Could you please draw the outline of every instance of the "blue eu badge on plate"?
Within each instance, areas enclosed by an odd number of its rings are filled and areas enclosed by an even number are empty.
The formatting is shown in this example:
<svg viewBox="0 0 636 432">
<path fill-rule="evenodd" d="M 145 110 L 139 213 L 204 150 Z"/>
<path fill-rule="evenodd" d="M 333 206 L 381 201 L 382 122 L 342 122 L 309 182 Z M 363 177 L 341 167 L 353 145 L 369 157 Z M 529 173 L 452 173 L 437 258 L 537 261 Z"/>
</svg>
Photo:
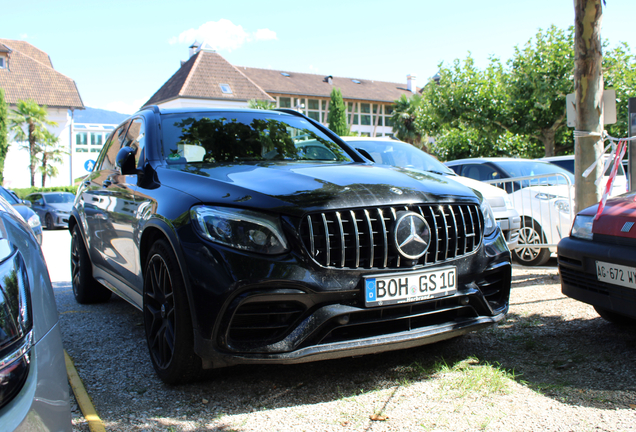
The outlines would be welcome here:
<svg viewBox="0 0 636 432">
<path fill-rule="evenodd" d="M 377 279 L 373 278 L 372 279 L 368 279 L 366 280 L 365 289 L 366 293 L 365 291 L 366 302 L 375 301 L 376 299 L 376 280 Z"/>
</svg>

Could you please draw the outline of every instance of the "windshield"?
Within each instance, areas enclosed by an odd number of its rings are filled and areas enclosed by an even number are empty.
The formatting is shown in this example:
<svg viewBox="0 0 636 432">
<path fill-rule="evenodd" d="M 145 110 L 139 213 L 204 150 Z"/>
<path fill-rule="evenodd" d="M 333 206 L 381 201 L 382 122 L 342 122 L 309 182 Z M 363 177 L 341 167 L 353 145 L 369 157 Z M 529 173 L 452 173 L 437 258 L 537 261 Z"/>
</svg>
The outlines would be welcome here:
<svg viewBox="0 0 636 432">
<path fill-rule="evenodd" d="M 387 165 L 437 173 L 454 175 L 454 172 L 432 156 L 417 148 L 410 144 L 398 141 L 366 140 L 353 140 L 348 143 L 354 147 L 366 150 L 373 158 L 376 163 Z"/>
<path fill-rule="evenodd" d="M 497 161 L 497 165 L 508 174 L 510 178 L 518 177 L 537 176 L 549 174 L 562 174 L 555 177 L 558 184 L 566 184 L 564 177 L 569 178 L 571 184 L 574 184 L 574 175 L 565 169 L 551 163 L 547 162 L 531 160 L 521 160 Z"/>
<path fill-rule="evenodd" d="M 74 195 L 70 193 L 53 193 L 49 194 L 43 195 L 47 203 L 50 204 L 73 203 L 74 199 Z"/>
<path fill-rule="evenodd" d="M 5 189 L 4 188 L 0 188 L 0 195 L 8 202 L 13 205 L 18 204 L 19 204 L 19 201 L 9 192 Z"/>
<path fill-rule="evenodd" d="M 300 117 L 263 111 L 264 112 L 235 112 L 189 113 L 165 115 L 162 121 L 163 141 L 163 157 L 169 164 L 186 163 L 214 163 L 221 164 L 258 161 L 348 161 L 352 160 L 341 147 L 306 120 Z"/>
</svg>

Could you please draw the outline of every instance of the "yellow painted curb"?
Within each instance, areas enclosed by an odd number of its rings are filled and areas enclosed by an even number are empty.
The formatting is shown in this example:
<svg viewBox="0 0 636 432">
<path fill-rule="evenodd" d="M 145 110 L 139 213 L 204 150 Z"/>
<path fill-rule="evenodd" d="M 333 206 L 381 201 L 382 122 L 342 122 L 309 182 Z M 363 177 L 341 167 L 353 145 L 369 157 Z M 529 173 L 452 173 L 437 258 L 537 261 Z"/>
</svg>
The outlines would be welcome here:
<svg viewBox="0 0 636 432">
<path fill-rule="evenodd" d="M 104 432 L 106 431 L 101 420 L 98 415 L 78 373 L 71 358 L 65 350 L 64 351 L 68 379 L 76 399 L 85 419 L 87 420 L 89 428 L 91 432 Z"/>
</svg>

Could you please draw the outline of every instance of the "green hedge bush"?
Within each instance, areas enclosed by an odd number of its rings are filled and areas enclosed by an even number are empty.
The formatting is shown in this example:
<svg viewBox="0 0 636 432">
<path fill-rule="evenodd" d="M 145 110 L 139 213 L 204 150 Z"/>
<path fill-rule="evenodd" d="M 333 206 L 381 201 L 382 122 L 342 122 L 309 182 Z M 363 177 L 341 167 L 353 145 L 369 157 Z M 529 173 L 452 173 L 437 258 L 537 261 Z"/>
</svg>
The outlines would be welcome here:
<svg viewBox="0 0 636 432">
<path fill-rule="evenodd" d="M 37 192 L 69 192 L 75 194 L 77 190 L 78 186 L 58 186 L 56 187 L 47 187 L 43 188 L 39 187 L 19 188 L 11 188 L 18 196 L 21 199 L 25 199 L 27 195 Z"/>
</svg>

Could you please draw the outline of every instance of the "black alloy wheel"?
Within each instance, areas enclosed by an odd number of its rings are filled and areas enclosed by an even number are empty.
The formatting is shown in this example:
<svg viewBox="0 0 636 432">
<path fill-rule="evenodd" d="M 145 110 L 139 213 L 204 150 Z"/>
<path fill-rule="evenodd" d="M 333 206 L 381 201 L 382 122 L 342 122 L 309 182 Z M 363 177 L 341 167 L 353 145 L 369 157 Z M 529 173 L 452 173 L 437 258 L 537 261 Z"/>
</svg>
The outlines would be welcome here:
<svg viewBox="0 0 636 432">
<path fill-rule="evenodd" d="M 53 223 L 53 219 L 51 215 L 47 213 L 45 217 L 45 225 L 47 230 L 53 230 L 54 228 Z"/>
<path fill-rule="evenodd" d="M 81 304 L 87 304 L 105 302 L 111 297 L 112 292 L 98 282 L 93 278 L 91 262 L 80 231 L 79 226 L 75 225 L 72 231 L 71 252 L 71 272 L 73 293 L 77 302 Z"/>
<path fill-rule="evenodd" d="M 189 305 L 185 291 L 182 275 L 171 247 L 165 240 L 159 240 L 153 244 L 149 253 L 144 280 L 144 298 L 143 308 L 145 331 L 152 362 L 156 372 L 163 381 L 168 384 L 178 384 L 192 381 L 200 377 L 202 366 L 201 359 L 193 352 L 194 336 Z"/>
</svg>

